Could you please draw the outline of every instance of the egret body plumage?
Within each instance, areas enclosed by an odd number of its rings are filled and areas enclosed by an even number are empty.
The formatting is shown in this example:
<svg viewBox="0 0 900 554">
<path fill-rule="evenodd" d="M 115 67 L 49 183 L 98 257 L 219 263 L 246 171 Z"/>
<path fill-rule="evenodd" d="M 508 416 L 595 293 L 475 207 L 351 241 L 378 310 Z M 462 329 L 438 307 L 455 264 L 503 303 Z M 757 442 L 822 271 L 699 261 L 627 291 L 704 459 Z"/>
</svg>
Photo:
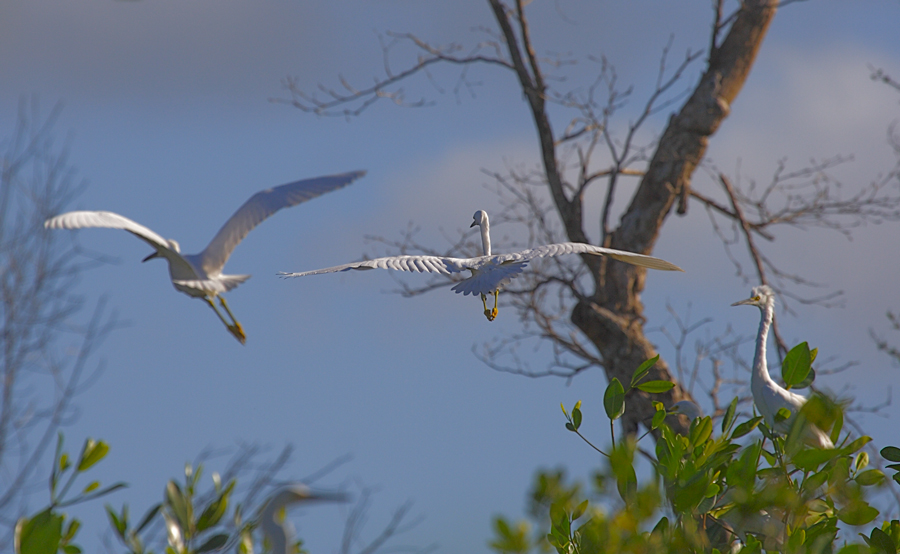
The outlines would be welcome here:
<svg viewBox="0 0 900 554">
<path fill-rule="evenodd" d="M 308 501 L 327 501 L 342 502 L 348 500 L 344 493 L 333 493 L 315 492 L 311 490 L 304 484 L 297 483 L 283 487 L 272 495 L 265 504 L 260 515 L 260 526 L 269 545 L 269 551 L 273 554 L 293 554 L 294 530 L 285 518 L 283 513 L 286 508 L 292 504 Z"/>
<path fill-rule="evenodd" d="M 405 255 L 385 257 L 303 272 L 279 273 L 281 277 L 298 277 L 352 270 L 389 269 L 404 271 L 439 273 L 449 275 L 467 271 L 471 272 L 471 276 L 456 283 L 450 290 L 464 295 L 479 294 L 483 302 L 485 316 L 492 321 L 498 314 L 497 302 L 500 289 L 521 273 L 530 261 L 537 258 L 576 254 L 603 255 L 633 265 L 657 270 L 684 271 L 677 266 L 655 257 L 581 243 L 568 242 L 545 245 L 507 254 L 492 254 L 491 247 L 488 214 L 482 209 L 474 214 L 470 227 L 479 226 L 482 240 L 483 256 L 471 258 L 461 258 L 425 255 Z M 487 309 L 486 294 L 494 294 L 494 309 Z"/>
<path fill-rule="evenodd" d="M 181 254 L 179 244 L 174 240 L 164 238 L 148 228 L 120 215 L 105 211 L 75 211 L 62 214 L 45 221 L 45 228 L 73 229 L 101 227 L 119 229 L 131 232 L 156 250 L 144 259 L 163 258 L 168 262 L 171 281 L 176 289 L 190 296 L 203 299 L 214 311 L 230 332 L 243 344 L 247 338 L 239 322 L 235 319 L 222 294 L 235 288 L 248 279 L 250 275 L 223 275 L 222 270 L 232 251 L 251 230 L 264 220 L 282 208 L 294 206 L 321 195 L 348 185 L 356 179 L 364 175 L 364 170 L 303 180 L 260 191 L 255 194 L 240 207 L 226 222 L 203 251 L 197 254 Z M 231 320 L 227 321 L 212 300 L 217 298 Z"/>
<path fill-rule="evenodd" d="M 806 401 L 805 397 L 787 390 L 776 383 L 771 377 L 767 367 L 766 352 L 767 338 L 774 316 L 775 293 L 768 285 L 760 285 L 752 289 L 750 298 L 732 304 L 732 306 L 749 305 L 758 307 L 761 311 L 761 319 L 757 337 L 751 377 L 751 390 L 755 405 L 769 426 L 777 429 L 781 432 L 786 433 L 795 419 L 800 409 Z M 831 439 L 820 429 L 810 423 L 804 432 L 808 442 L 821 448 L 834 448 Z M 791 412 L 791 418 L 775 424 L 775 415 L 783 407 Z"/>
</svg>

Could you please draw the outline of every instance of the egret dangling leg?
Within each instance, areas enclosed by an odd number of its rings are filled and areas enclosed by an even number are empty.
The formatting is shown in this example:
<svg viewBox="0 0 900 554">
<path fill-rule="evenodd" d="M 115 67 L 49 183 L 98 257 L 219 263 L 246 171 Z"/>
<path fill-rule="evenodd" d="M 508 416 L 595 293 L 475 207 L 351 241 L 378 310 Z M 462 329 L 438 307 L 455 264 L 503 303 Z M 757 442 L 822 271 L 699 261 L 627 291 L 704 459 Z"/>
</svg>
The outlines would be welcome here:
<svg viewBox="0 0 900 554">
<path fill-rule="evenodd" d="M 242 327 L 233 314 L 227 304 L 223 296 L 218 296 L 221 305 L 225 310 L 233 322 L 233 326 L 228 326 L 229 329 L 243 345 L 246 341 L 246 337 L 242 328 Z"/>
<path fill-rule="evenodd" d="M 495 298 L 493 310 L 487 309 L 486 299 L 486 295 L 482 293 L 480 295 L 483 302 L 484 310 L 484 314 L 488 321 L 493 321 L 498 314 L 498 299 L 499 289 L 493 292 Z"/>
<path fill-rule="evenodd" d="M 224 317 L 210 298 L 207 296 L 203 298 L 213 310 L 229 331 L 244 345 L 246 341 L 246 337 L 241 326 L 236 320 L 224 301 L 223 297 L 219 297 L 220 302 L 225 309 L 232 320 L 230 324 Z"/>
</svg>

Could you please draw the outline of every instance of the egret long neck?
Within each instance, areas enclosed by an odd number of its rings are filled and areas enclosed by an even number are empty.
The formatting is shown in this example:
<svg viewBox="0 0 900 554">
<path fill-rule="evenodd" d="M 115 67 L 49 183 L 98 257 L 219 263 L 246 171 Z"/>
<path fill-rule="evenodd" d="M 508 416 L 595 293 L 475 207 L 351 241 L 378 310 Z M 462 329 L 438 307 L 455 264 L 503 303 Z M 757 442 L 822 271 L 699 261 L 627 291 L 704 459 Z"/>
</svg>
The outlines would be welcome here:
<svg viewBox="0 0 900 554">
<path fill-rule="evenodd" d="M 483 221 L 479 226 L 481 231 L 481 235 L 483 247 L 483 255 L 487 256 L 491 255 L 491 246 L 489 230 L 489 222 L 486 216 Z"/>
<path fill-rule="evenodd" d="M 751 389 L 754 390 L 758 387 L 766 383 L 774 382 L 769 373 L 767 367 L 766 353 L 767 337 L 774 315 L 774 304 L 770 301 L 762 312 L 759 330 L 757 339 L 751 379 Z"/>
</svg>

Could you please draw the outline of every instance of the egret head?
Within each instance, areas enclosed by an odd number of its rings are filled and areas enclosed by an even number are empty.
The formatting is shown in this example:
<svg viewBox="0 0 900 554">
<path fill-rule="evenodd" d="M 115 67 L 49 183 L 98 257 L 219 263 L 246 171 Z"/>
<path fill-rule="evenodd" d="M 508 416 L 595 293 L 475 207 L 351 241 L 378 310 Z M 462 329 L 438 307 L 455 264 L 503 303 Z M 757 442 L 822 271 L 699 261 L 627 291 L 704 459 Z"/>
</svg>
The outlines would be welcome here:
<svg viewBox="0 0 900 554">
<path fill-rule="evenodd" d="M 473 222 L 470 226 L 470 228 L 476 226 L 481 226 L 486 225 L 488 221 L 488 217 L 487 213 L 483 210 L 478 210 L 473 217 Z"/>
<path fill-rule="evenodd" d="M 685 415 L 690 422 L 699 417 L 703 417 L 703 413 L 699 406 L 695 402 L 688 400 L 683 400 L 673 404 L 669 413 Z"/>
<path fill-rule="evenodd" d="M 773 290 L 767 285 L 761 285 L 752 288 L 750 298 L 734 303 L 731 306 L 748 305 L 756 306 L 763 309 L 770 303 L 774 304 L 775 294 Z"/>
</svg>

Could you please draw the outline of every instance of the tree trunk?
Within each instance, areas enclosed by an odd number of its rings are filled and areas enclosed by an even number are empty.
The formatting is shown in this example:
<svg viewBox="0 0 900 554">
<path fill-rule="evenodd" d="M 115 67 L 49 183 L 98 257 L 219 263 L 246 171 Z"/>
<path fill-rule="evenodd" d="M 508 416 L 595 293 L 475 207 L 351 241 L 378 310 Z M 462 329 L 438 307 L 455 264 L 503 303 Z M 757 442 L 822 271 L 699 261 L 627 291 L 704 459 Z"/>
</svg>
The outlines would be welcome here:
<svg viewBox="0 0 900 554">
<path fill-rule="evenodd" d="M 730 105 L 744 84 L 777 7 L 777 0 L 751 0 L 744 3 L 722 44 L 710 53 L 708 67 L 690 98 L 676 115 L 671 117 L 645 174 L 619 226 L 609 237 L 608 247 L 650 254 L 674 202 L 679 201 L 679 212 L 684 213 L 692 174 L 706 152 L 708 140 L 728 114 Z M 628 383 L 634 370 L 644 361 L 656 355 L 655 349 L 643 332 L 643 307 L 639 298 L 644 286 L 646 270 L 615 262 L 607 262 L 605 257 L 594 271 L 596 290 L 590 299 L 577 303 L 570 319 L 593 343 L 602 355 L 607 376 Z M 649 394 L 633 391 L 626 400 L 627 409 L 622 419 L 623 432 L 636 434 L 639 424 L 649 422 L 654 412 Z M 680 385 L 666 394 L 653 396 L 669 404 L 690 397 Z M 650 373 L 649 379 L 675 380 L 661 359 Z M 690 278 L 703 278 L 695 274 Z"/>
</svg>

